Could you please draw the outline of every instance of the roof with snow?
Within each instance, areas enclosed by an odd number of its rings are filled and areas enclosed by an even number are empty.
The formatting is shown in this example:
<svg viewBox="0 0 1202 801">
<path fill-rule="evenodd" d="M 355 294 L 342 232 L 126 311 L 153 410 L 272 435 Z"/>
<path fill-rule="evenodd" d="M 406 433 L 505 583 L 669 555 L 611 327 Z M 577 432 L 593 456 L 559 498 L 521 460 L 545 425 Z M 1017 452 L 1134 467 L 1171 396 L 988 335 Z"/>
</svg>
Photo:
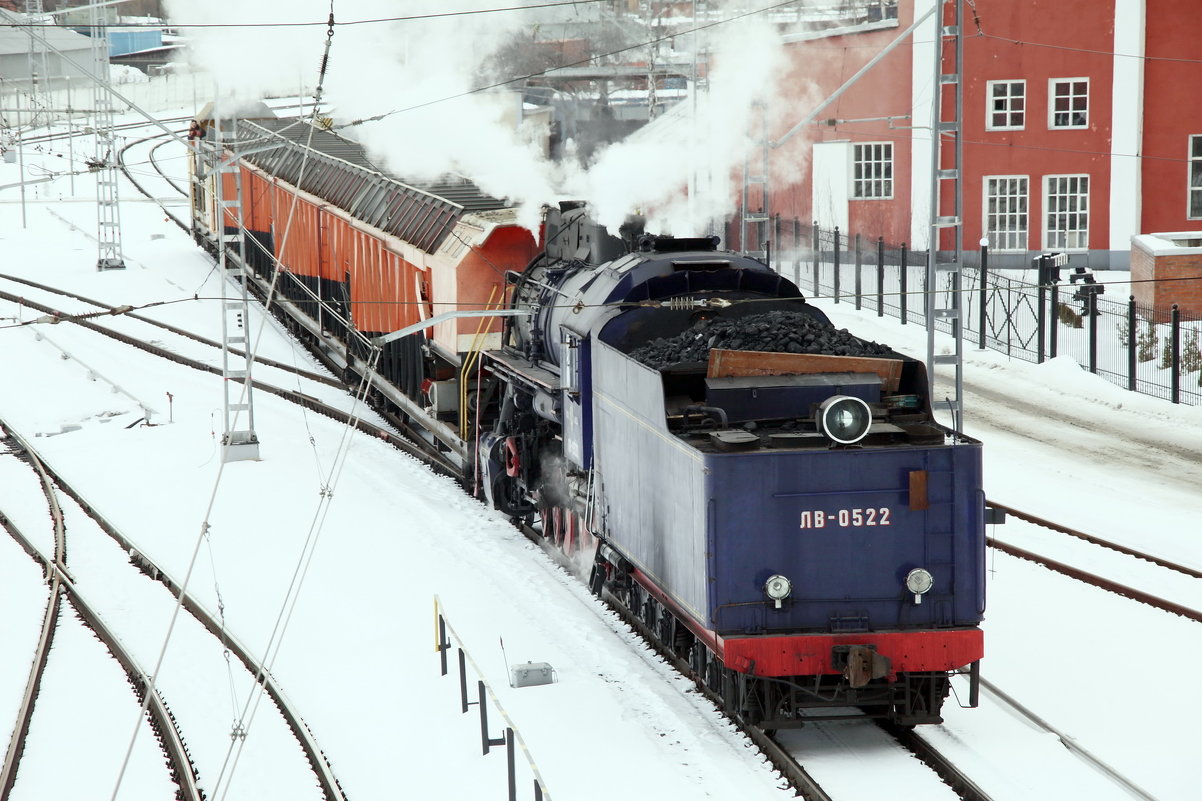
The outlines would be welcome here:
<svg viewBox="0 0 1202 801">
<path fill-rule="evenodd" d="M 39 22 L 36 30 L 52 48 L 72 52 L 91 49 L 91 42 L 88 37 L 55 25 L 43 25 Z M 0 26 L 0 55 L 28 54 L 30 48 L 30 34 L 21 28 L 6 24 Z M 24 14 L 0 10 L 0 20 L 6 23 L 12 22 L 18 25 L 28 24 L 29 17 Z"/>
<path fill-rule="evenodd" d="M 237 137 L 244 142 L 279 139 L 281 146 L 248 153 L 244 158 L 256 166 L 306 191 L 338 206 L 368 224 L 388 232 L 429 252 L 436 250 L 463 214 L 509 208 L 507 202 L 484 193 L 473 183 L 462 177 L 450 176 L 434 182 L 406 182 L 371 161 L 361 144 L 327 130 L 315 129 L 303 121 L 292 119 L 265 119 L 253 121 L 239 120 Z"/>
</svg>

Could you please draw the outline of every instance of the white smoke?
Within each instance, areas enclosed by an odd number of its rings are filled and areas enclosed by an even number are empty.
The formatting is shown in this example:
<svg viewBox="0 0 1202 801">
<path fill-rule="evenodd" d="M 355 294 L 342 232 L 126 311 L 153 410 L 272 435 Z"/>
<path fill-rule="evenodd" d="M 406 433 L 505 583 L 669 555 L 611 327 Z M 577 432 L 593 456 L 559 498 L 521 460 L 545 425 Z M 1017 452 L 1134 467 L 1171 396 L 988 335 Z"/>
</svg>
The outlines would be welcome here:
<svg viewBox="0 0 1202 801">
<path fill-rule="evenodd" d="M 649 213 L 653 230 L 700 234 L 732 208 L 737 194 L 732 178 L 763 137 L 763 112 L 752 104 L 762 100 L 770 110 L 788 63 L 779 37 L 765 15 L 753 15 L 680 38 L 680 45 L 713 53 L 707 95 L 688 101 L 635 137 L 600 150 L 587 166 L 553 164 L 516 124 L 522 114 L 517 93 L 477 91 L 493 54 L 519 34 L 534 31 L 550 12 L 525 11 L 335 26 L 324 93 L 338 125 L 383 116 L 342 130 L 362 141 L 374 162 L 412 181 L 432 180 L 450 172 L 468 176 L 485 192 L 509 199 L 520 207 L 522 224 L 536 226 L 542 205 L 567 198 L 588 200 L 599 220 L 614 228 L 631 212 Z M 239 27 L 187 28 L 194 64 L 214 73 L 222 89 L 255 98 L 314 85 L 326 39 L 325 25 L 299 27 Z M 262 0 L 252 3 L 212 0 L 204 4 L 167 0 L 173 23 L 273 23 L 325 21 L 329 0 Z M 389 0 L 340 0 L 335 6 L 338 23 L 496 7 L 492 0 L 458 0 L 452 8 L 442 0 L 420 0 L 399 5 Z M 631 60 L 649 59 L 652 51 L 640 49 L 629 52 Z M 783 179 L 776 164 L 774 159 L 774 181 Z"/>
<path fill-rule="evenodd" d="M 648 131 L 607 148 L 583 175 L 576 176 L 581 195 L 591 201 L 593 213 L 602 223 L 614 228 L 635 205 L 648 216 L 649 230 L 686 234 L 704 232 L 709 221 L 721 217 L 731 210 L 736 193 L 735 178 L 746 159 L 759 159 L 766 126 L 772 131 L 770 109 L 774 107 L 779 79 L 789 65 L 777 32 L 765 17 L 749 17 L 719 28 L 721 35 L 710 34 L 714 67 L 708 78 L 708 92 L 682 102 Z M 757 174 L 763 171 L 758 161 L 748 167 Z"/>
</svg>

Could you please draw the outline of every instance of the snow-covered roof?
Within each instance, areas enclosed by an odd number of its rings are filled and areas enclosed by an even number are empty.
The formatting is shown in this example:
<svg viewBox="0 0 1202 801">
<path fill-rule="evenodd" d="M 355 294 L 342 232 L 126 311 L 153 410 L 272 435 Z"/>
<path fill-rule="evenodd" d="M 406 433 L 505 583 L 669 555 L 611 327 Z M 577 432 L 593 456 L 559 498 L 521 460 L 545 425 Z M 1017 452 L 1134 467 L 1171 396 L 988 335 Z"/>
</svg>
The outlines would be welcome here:
<svg viewBox="0 0 1202 801">
<path fill-rule="evenodd" d="M 247 154 L 247 161 L 349 212 L 361 220 L 430 252 L 437 248 L 463 214 L 508 208 L 508 202 L 484 193 L 473 183 L 459 176 L 449 176 L 434 182 L 406 182 L 371 161 L 361 144 L 329 131 L 311 129 L 308 125 L 285 119 L 263 119 L 252 122 L 243 119 L 239 124 L 239 137 L 252 140 L 274 135 L 286 143 L 283 147 Z M 310 149 L 310 167 L 302 171 L 303 152 Z M 312 161 L 322 161 L 321 169 L 313 169 Z"/>
<path fill-rule="evenodd" d="M 36 29 L 51 47 L 59 50 L 70 51 L 91 50 L 91 42 L 89 38 L 70 30 L 56 26 L 47 25 Z M 8 25 L 0 25 L 0 56 L 29 53 L 30 48 L 30 35 L 23 29 Z M 20 25 L 25 25 L 28 18 L 26 15 L 13 12 L 0 12 L 0 18 L 7 22 L 14 22 Z M 9 19 L 3 19 L 5 14 Z"/>
<path fill-rule="evenodd" d="M 1188 255 L 1202 253 L 1202 230 L 1196 231 L 1142 234 L 1132 237 L 1132 245 L 1141 249 L 1150 254 L 1159 256 L 1172 255 Z"/>
</svg>

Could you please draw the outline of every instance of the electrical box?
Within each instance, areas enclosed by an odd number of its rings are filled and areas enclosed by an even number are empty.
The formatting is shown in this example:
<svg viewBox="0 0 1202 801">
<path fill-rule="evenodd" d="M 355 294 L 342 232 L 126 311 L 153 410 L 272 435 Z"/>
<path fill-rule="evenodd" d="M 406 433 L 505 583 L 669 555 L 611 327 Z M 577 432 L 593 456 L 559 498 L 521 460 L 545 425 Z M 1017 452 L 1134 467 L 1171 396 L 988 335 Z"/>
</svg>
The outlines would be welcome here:
<svg viewBox="0 0 1202 801">
<path fill-rule="evenodd" d="M 428 389 L 428 394 L 432 408 L 437 413 L 448 413 L 457 412 L 459 407 L 459 389 L 456 381 L 450 380 L 432 382 Z"/>
<path fill-rule="evenodd" d="M 850 395 L 871 403 L 880 402 L 882 378 L 872 373 L 824 373 L 820 374 L 766 376 L 756 375 L 706 378 L 706 404 L 724 409 L 729 423 L 756 420 L 810 417 L 812 404 L 820 403 L 833 395 Z"/>
<path fill-rule="evenodd" d="M 512 666 L 511 671 L 511 687 L 539 686 L 553 683 L 553 668 L 547 662 L 528 662 L 523 664 Z"/>
</svg>

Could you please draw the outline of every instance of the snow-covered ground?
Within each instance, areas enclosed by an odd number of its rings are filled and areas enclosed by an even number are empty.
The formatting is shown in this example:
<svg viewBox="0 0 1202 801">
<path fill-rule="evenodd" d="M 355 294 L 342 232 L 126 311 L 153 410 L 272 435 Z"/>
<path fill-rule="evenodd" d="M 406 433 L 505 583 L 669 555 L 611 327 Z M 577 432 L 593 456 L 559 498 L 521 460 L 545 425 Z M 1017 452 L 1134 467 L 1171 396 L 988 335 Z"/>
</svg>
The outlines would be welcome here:
<svg viewBox="0 0 1202 801">
<path fill-rule="evenodd" d="M 221 378 L 165 362 L 70 325 L 17 326 L 39 314 L 0 301 L 0 415 L 33 439 L 34 446 L 152 558 L 181 581 L 197 553 L 189 589 L 213 611 L 221 604 L 230 632 L 272 662 L 272 671 L 313 731 L 350 798 L 470 798 L 504 793 L 505 760 L 499 749 L 482 757 L 476 708 L 462 716 L 456 676 L 439 677 L 433 630 L 435 596 L 522 738 L 554 798 L 786 799 L 793 796 L 742 737 L 570 579 L 499 517 L 407 457 L 366 436 L 345 434 L 342 426 L 261 392 L 254 399 L 263 460 L 220 465 Z M 1197 523 L 1202 507 L 1202 410 L 1129 394 L 1061 359 L 1037 367 L 970 348 L 966 373 L 966 431 L 984 441 L 988 497 L 1201 568 Z M 1202 773 L 1189 727 L 1202 699 L 1189 667 L 1202 659 L 1200 625 L 1144 607 L 999 554 L 991 557 L 985 676 L 1161 801 L 1194 798 Z M 154 310 L 159 318 L 220 340 L 219 285 L 209 260 L 153 206 L 122 187 L 126 270 L 97 273 L 92 204 L 72 201 L 66 177 L 31 188 L 24 230 L 14 188 L 0 194 L 1 270 L 113 303 L 180 301 Z M 211 797 L 310 798 L 314 781 L 302 775 L 277 784 L 280 767 L 300 762 L 269 701 L 243 715 L 252 691 L 244 674 L 229 675 L 199 627 L 179 625 L 168 645 L 161 681 Z M 119 671 L 103 686 L 94 639 L 67 634 L 55 650 L 35 718 L 37 737 L 22 764 L 13 798 L 87 797 L 110 792 L 120 767 L 115 756 L 83 758 L 97 740 L 58 731 L 82 725 L 73 705 L 85 699 L 124 753 L 138 708 Z M 1073 797 L 1107 800 L 1133 797 L 985 693 L 981 710 L 947 707 L 947 723 L 925 734 L 968 766 L 997 801 Z M 172 600 L 157 584 L 131 591 L 130 567 L 98 536 L 70 552 L 69 566 L 150 670 L 162 645 Z M 0 543 L 0 721 L 13 720 L 45 600 L 37 569 L 13 544 Z M 850 743 L 863 735 L 851 725 L 794 736 L 813 773 L 849 798 L 899 791 L 887 759 L 847 764 Z M 926 348 L 923 330 L 819 300 L 838 325 L 917 355 Z M 45 517 L 43 497 L 7 457 L 0 457 L 0 507 L 31 533 Z M 159 798 L 165 780 L 144 732 L 119 798 Z M 557 669 L 555 685 L 509 689 L 507 661 L 547 661 Z M 215 786 L 238 717 L 250 730 L 235 771 Z M 310 367 L 275 326 L 268 325 L 262 353 Z M 519 752 L 519 797 L 529 797 L 530 775 Z M 0 164 L 0 186 L 18 181 L 15 164 Z M 125 427 L 142 416 L 151 407 L 154 426 Z M 75 192 L 85 202 L 92 188 L 82 175 Z M 74 520 L 67 537 L 95 534 Z M 505 724 L 491 707 L 492 737 Z M 990 532 L 1005 539 L 1021 523 Z M 2 280 L 4 291 L 36 295 Z"/>
</svg>

